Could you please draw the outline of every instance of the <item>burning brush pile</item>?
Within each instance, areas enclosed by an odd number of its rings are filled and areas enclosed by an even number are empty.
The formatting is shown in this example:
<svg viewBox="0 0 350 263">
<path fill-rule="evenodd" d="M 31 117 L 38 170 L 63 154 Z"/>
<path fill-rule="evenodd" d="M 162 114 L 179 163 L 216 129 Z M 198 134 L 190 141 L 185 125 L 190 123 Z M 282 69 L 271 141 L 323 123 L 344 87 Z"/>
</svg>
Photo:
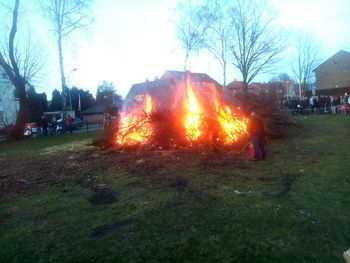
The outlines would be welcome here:
<svg viewBox="0 0 350 263">
<path fill-rule="evenodd" d="M 113 127 L 113 136 L 115 145 L 119 147 L 138 147 L 140 146 L 159 149 L 170 149 L 188 147 L 214 146 L 215 147 L 231 147 L 239 144 L 247 139 L 247 128 L 248 120 L 243 114 L 237 104 L 231 100 L 226 98 L 221 89 L 214 83 L 198 81 L 192 78 L 190 74 L 186 74 L 182 81 L 166 80 L 157 80 L 153 82 L 146 83 L 143 87 L 134 87 L 131 91 L 126 99 L 123 109 L 120 115 L 119 123 Z"/>
</svg>

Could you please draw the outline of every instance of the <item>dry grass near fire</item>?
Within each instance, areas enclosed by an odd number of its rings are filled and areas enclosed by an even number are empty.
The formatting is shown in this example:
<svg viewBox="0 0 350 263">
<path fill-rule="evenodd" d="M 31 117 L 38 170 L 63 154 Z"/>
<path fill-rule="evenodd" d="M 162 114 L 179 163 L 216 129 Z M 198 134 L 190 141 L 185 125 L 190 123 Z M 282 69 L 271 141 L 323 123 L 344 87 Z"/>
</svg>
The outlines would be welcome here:
<svg viewBox="0 0 350 263">
<path fill-rule="evenodd" d="M 215 153 L 209 148 L 162 151 L 103 149 L 91 145 L 91 134 L 77 134 L 27 141 L 20 143 L 0 145 L 0 259 L 4 262 L 148 262 L 186 261 L 207 262 L 340 262 L 343 252 L 350 247 L 349 211 L 350 157 L 350 118 L 342 116 L 304 116 L 295 118 L 298 126 L 293 137 L 269 141 L 269 158 L 262 162 L 252 162 L 247 160 L 244 155 Z"/>
</svg>

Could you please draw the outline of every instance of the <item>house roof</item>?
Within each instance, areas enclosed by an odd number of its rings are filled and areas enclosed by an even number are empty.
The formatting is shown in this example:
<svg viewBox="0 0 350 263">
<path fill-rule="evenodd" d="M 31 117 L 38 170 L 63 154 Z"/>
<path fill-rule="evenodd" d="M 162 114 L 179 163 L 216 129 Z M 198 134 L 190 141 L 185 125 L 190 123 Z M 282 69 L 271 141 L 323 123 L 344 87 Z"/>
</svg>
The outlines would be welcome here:
<svg viewBox="0 0 350 263">
<path fill-rule="evenodd" d="M 107 112 L 109 109 L 110 111 L 111 106 L 103 104 L 101 105 L 97 105 L 89 108 L 81 112 L 82 115 L 88 115 L 97 114 L 101 114 Z M 119 108 L 114 105 L 111 107 L 115 108 Z"/>
<path fill-rule="evenodd" d="M 167 70 L 169 71 L 165 71 L 161 78 L 162 80 L 171 79 L 175 80 L 176 81 L 182 81 L 186 78 L 186 74 L 190 74 L 192 83 L 193 82 L 198 82 L 202 83 L 204 82 L 211 83 L 215 83 L 218 87 L 222 88 L 222 85 L 205 73 L 195 73 L 188 71 L 177 71 Z"/>
<path fill-rule="evenodd" d="M 253 91 L 254 92 L 259 92 L 265 90 L 276 90 L 280 88 L 287 90 L 289 85 L 289 82 L 273 82 L 263 83 L 253 82 L 248 85 L 248 89 Z M 225 89 L 229 91 L 236 91 L 234 90 L 241 91 L 243 88 L 243 81 L 239 81 L 235 80 L 236 81 L 233 81 L 226 86 Z"/>
<path fill-rule="evenodd" d="M 348 52 L 344 50 L 340 50 L 318 66 L 312 71 L 315 71 L 322 67 L 329 62 L 334 61 L 337 57 L 341 56 L 342 57 L 348 56 L 350 60 L 350 52 Z"/>
<path fill-rule="evenodd" d="M 144 102 L 144 96 L 149 95 L 152 97 L 152 104 L 154 108 L 161 110 L 168 110 L 176 107 L 177 99 L 173 99 L 182 97 L 181 91 L 185 84 L 186 77 L 190 75 L 191 86 L 203 97 L 207 97 L 212 96 L 212 88 L 222 89 L 221 85 L 205 73 L 192 73 L 188 71 L 166 71 L 161 78 L 153 81 L 148 81 L 132 85 L 131 89 L 125 99 L 123 107 L 123 111 L 126 112 L 132 111 L 138 105 L 142 105 Z"/>
<path fill-rule="evenodd" d="M 173 80 L 167 79 L 168 80 L 157 79 L 157 80 L 134 84 L 131 88 L 126 97 L 124 101 L 123 110 L 127 112 L 134 107 L 135 103 L 140 103 L 143 101 L 143 97 L 147 94 L 152 96 L 152 98 L 157 98 L 158 101 L 162 101 L 164 102 L 168 101 L 174 90 L 175 83 Z"/>
<path fill-rule="evenodd" d="M 233 81 L 227 85 L 226 85 L 225 89 L 230 90 L 238 90 L 243 88 L 243 81 L 239 81 L 235 80 Z M 261 88 L 263 84 L 262 83 L 258 83 L 254 82 L 248 85 L 248 89 L 256 89 Z"/>
</svg>

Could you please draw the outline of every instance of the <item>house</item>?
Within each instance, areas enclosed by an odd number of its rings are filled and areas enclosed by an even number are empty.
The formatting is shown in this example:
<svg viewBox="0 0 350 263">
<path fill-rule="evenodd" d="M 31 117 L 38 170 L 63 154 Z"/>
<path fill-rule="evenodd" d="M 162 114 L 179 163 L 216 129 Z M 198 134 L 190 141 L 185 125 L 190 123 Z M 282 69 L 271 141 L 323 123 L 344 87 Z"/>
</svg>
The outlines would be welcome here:
<svg viewBox="0 0 350 263">
<path fill-rule="evenodd" d="M 0 128 L 4 128 L 3 127 L 11 124 L 15 124 L 17 118 L 17 114 L 19 110 L 19 101 L 17 97 L 16 99 L 15 93 L 15 89 L 2 67 L 0 67 Z"/>
<path fill-rule="evenodd" d="M 316 91 L 317 95 L 342 95 L 346 92 L 350 91 L 350 53 L 341 49 L 340 51 L 335 54 L 321 64 L 316 68 L 314 70 L 316 77 Z"/>
<path fill-rule="evenodd" d="M 118 113 L 120 107 L 122 106 L 119 107 L 115 105 L 110 105 L 100 104 L 102 105 L 97 105 L 89 108 L 83 111 L 79 114 L 79 117 L 81 117 L 84 123 L 95 124 L 103 124 L 104 122 L 105 114 L 108 112 L 113 112 Z"/>
<path fill-rule="evenodd" d="M 275 94 L 279 97 L 294 96 L 296 96 L 298 93 L 294 86 L 292 82 L 288 81 L 281 81 L 277 82 L 261 83 L 256 82 L 250 83 L 248 86 L 248 94 L 258 95 L 263 94 Z M 243 81 L 240 81 L 234 80 L 225 87 L 226 91 L 236 96 L 238 96 L 243 93 Z"/>
<path fill-rule="evenodd" d="M 174 71 L 168 70 L 162 75 L 161 79 L 164 80 L 172 80 L 176 82 L 180 82 L 185 80 L 186 76 L 186 74 L 189 74 L 191 78 L 191 81 L 196 83 L 211 83 L 218 87 L 222 89 L 222 85 L 220 84 L 215 80 L 206 74 L 204 73 L 195 73 L 188 71 Z"/>
<path fill-rule="evenodd" d="M 142 83 L 133 84 L 125 99 L 123 107 L 123 112 L 130 113 L 134 110 L 138 110 L 144 103 L 146 95 L 150 95 L 152 99 L 152 108 L 161 111 L 173 110 L 178 106 L 178 102 L 180 102 L 184 95 L 183 92 L 187 92 L 185 87 L 187 78 L 189 79 L 192 87 L 196 94 L 201 97 L 203 101 L 212 96 L 213 89 L 219 92 L 222 92 L 222 86 L 216 81 L 204 73 L 194 73 L 187 71 L 166 71 L 160 78 L 156 78 L 153 82 L 148 80 Z"/>
</svg>

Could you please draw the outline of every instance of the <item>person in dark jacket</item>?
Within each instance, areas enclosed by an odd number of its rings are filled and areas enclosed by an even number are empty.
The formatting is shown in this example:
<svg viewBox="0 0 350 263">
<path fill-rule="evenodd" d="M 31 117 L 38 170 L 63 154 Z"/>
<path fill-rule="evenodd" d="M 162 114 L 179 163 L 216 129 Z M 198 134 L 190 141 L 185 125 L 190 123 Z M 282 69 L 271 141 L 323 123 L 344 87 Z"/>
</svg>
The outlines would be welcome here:
<svg viewBox="0 0 350 263">
<path fill-rule="evenodd" d="M 43 131 L 43 135 L 46 136 L 48 135 L 48 123 L 47 119 L 45 115 L 44 114 L 41 118 L 42 127 Z"/>
<path fill-rule="evenodd" d="M 254 159 L 252 160 L 259 160 L 260 154 L 261 152 L 261 156 L 264 160 L 266 157 L 266 152 L 265 137 L 265 133 L 264 124 L 262 118 L 257 115 L 254 111 L 251 113 L 251 117 L 248 124 L 248 132 L 251 136 L 252 142 L 254 149 Z"/>
</svg>

